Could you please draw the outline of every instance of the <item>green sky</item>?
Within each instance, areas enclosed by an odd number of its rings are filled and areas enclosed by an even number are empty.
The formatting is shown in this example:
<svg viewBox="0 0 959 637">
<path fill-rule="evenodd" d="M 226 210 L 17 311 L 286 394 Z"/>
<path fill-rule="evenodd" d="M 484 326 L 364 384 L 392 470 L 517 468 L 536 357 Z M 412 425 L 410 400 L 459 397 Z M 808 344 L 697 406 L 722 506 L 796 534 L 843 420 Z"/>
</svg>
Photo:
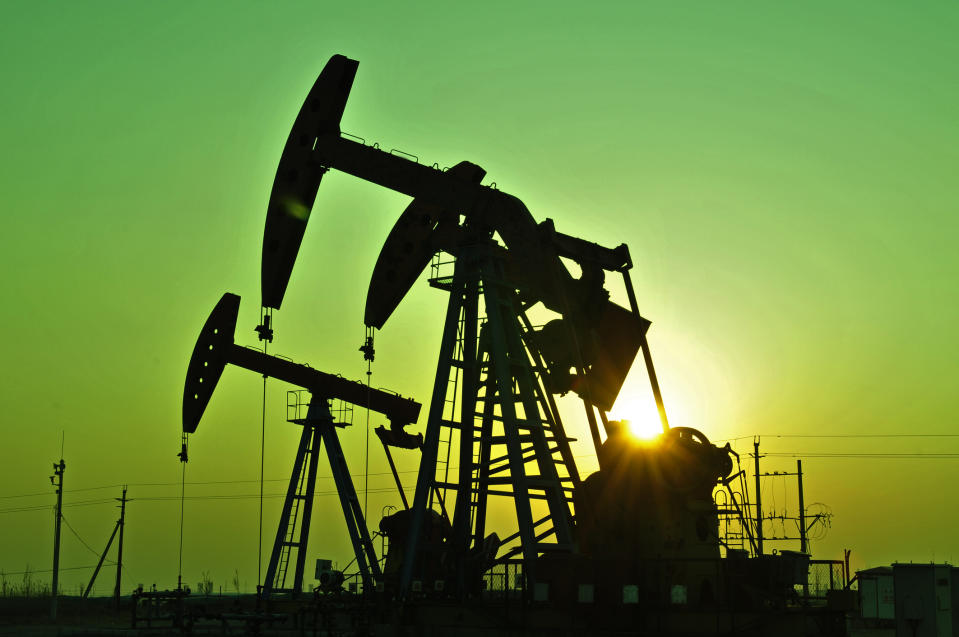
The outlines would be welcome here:
<svg viewBox="0 0 959 637">
<path fill-rule="evenodd" d="M 900 561 L 959 560 L 953 485 L 959 477 L 959 459 L 827 458 L 827 453 L 959 453 L 959 438 L 776 438 L 774 434 L 956 434 L 959 285 L 956 182 L 959 154 L 959 5 L 831 2 L 517 3 L 147 3 L 5 2 L 0 22 L 2 257 L 4 455 L 0 496 L 0 570 L 50 569 L 52 518 L 49 508 L 11 511 L 53 503 L 49 464 L 59 458 L 61 431 L 66 435 L 66 520 L 98 552 L 116 520 L 109 502 L 123 483 L 130 483 L 126 584 L 176 585 L 180 403 L 185 366 L 202 321 L 224 290 L 243 296 L 238 342 L 254 343 L 258 311 L 260 242 L 276 162 L 301 101 L 330 54 L 341 53 L 361 61 L 342 129 L 445 167 L 465 159 L 482 165 L 499 188 L 522 198 L 537 219 L 553 218 L 559 230 L 607 245 L 629 244 L 640 307 L 653 324 L 650 341 L 671 419 L 720 440 L 762 434 L 766 452 L 806 454 L 806 501 L 828 503 L 835 515 L 829 534 L 813 546 L 817 558 L 837 558 L 849 547 L 856 567 Z M 362 314 L 369 274 L 383 241 L 408 199 L 342 174 L 326 176 L 281 313 L 273 351 L 349 377 L 362 378 Z M 258 491 L 261 381 L 255 374 L 228 369 L 192 444 L 187 481 L 187 495 L 251 495 Z M 246 589 L 256 581 L 257 500 L 210 498 L 187 501 L 183 577 L 192 584 L 205 571 L 224 587 L 236 569 Z M 428 401 L 446 298 L 421 281 L 378 337 L 373 383 Z M 284 422 L 285 386 L 273 381 L 268 392 L 267 494 L 282 492 L 298 429 Z M 348 545 L 334 497 L 319 498 L 311 556 L 347 560 Z M 632 375 L 614 416 L 652 418 L 641 372 Z M 385 460 L 372 454 L 370 517 L 392 502 Z M 93 565 L 96 556 L 65 530 L 62 566 Z M 364 415 L 342 436 L 354 470 L 362 471 Z M 779 484 L 765 497 L 795 513 L 794 494 Z M 566 426 L 583 441 L 589 438 L 579 411 L 569 408 Z M 767 458 L 769 471 L 793 469 L 793 457 Z M 71 592 L 90 574 L 76 569 L 62 578 Z M 267 540 L 281 501 L 267 499 Z"/>
</svg>

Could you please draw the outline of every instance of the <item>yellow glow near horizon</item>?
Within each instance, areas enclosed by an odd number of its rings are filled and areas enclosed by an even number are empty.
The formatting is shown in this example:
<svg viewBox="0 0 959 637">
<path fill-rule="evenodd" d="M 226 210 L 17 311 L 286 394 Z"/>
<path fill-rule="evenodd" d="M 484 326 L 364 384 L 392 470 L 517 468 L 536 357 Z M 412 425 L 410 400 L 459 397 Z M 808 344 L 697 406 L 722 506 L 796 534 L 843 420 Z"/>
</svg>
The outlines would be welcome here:
<svg viewBox="0 0 959 637">
<path fill-rule="evenodd" d="M 655 404 L 651 396 L 624 392 L 619 398 L 609 416 L 613 420 L 620 420 L 626 423 L 631 435 L 638 439 L 650 440 L 662 433 L 662 427 Z"/>
<path fill-rule="evenodd" d="M 661 425 L 658 421 L 654 421 L 647 419 L 637 419 L 635 420 L 625 419 L 625 422 L 628 427 L 630 433 L 636 438 L 646 440 L 651 440 L 661 434 L 663 430 Z"/>
</svg>

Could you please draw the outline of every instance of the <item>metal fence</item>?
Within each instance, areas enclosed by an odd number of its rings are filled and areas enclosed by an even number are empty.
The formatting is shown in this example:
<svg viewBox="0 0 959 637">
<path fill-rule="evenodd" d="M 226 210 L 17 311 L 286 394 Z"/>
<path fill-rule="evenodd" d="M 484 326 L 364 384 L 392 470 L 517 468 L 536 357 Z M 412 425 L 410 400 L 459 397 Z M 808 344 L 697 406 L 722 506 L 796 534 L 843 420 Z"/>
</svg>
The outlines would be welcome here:
<svg viewBox="0 0 959 637">
<path fill-rule="evenodd" d="M 490 593 L 502 593 L 510 591 L 522 591 L 525 587 L 525 579 L 523 575 L 522 560 L 510 560 L 506 562 L 497 564 L 485 572 L 483 576 L 484 590 Z"/>
<path fill-rule="evenodd" d="M 674 604 L 675 595 L 696 603 L 720 602 L 712 596 L 721 591 L 734 595 L 742 582 L 749 581 L 773 596 L 781 595 L 785 602 L 797 603 L 804 599 L 809 601 L 826 600 L 829 591 L 845 589 L 847 581 L 844 562 L 837 560 L 812 560 L 795 563 L 769 555 L 762 559 L 737 560 L 723 559 L 643 560 L 633 563 L 632 580 L 620 582 L 633 585 L 646 592 L 646 603 Z M 506 597 L 521 597 L 527 594 L 522 561 L 517 559 L 495 565 L 483 574 L 483 585 L 485 596 L 493 598 Z M 587 577 L 582 582 L 601 584 Z M 709 582 L 708 591 L 703 588 L 703 581 Z"/>
<path fill-rule="evenodd" d="M 826 598 L 828 590 L 839 590 L 845 587 L 846 582 L 845 563 L 839 560 L 810 560 L 808 575 L 808 598 Z"/>
</svg>

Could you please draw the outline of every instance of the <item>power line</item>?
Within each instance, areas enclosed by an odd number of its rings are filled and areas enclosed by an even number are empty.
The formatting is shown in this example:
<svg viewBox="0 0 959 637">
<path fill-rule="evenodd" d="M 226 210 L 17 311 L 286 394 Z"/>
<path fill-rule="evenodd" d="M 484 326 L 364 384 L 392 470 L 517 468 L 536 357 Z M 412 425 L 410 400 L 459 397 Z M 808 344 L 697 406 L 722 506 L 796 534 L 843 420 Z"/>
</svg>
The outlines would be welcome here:
<svg viewBox="0 0 959 637">
<path fill-rule="evenodd" d="M 49 504 L 43 505 L 36 505 L 4 509 L 0 509 L 0 514 L 18 512 L 43 510 L 56 506 Z M 68 503 L 61 505 L 65 508 L 69 507 L 88 506 L 112 502 L 112 499 L 99 499 L 97 500 L 92 500 Z"/>
<path fill-rule="evenodd" d="M 842 458 L 891 458 L 914 459 L 948 459 L 959 458 L 959 452 L 926 453 L 922 452 L 911 453 L 879 452 L 828 452 L 814 451 L 806 452 L 786 451 L 784 452 L 768 452 L 764 455 L 777 457 Z M 765 438 L 916 438 L 959 437 L 959 434 L 762 434 Z M 192 486 L 242 484 L 259 483 L 259 480 L 233 480 L 196 481 L 185 483 Z M 43 510 L 52 505 L 42 504 L 0 509 L 0 514 L 6 513 Z M 65 503 L 64 507 L 93 505 L 112 502 L 114 499 L 93 499 L 75 502 Z M 128 483 L 132 486 L 154 487 L 181 486 L 180 482 L 141 482 L 143 483 Z M 114 488 L 117 484 L 69 490 L 65 493 L 80 492 Z M 49 492 L 0 496 L 0 499 L 6 499 L 37 496 L 49 496 Z M 250 496 L 240 495 L 228 495 L 224 496 L 191 496 L 187 499 L 243 498 Z M 172 497 L 154 496 L 141 499 L 149 500 L 177 499 Z M 289 478 L 265 479 L 265 482 L 288 482 Z M 390 476 L 391 472 L 377 472 L 368 474 L 372 476 Z M 717 440 L 713 442 L 722 442 L 752 438 L 744 437 Z M 406 474 L 417 473 L 419 470 L 404 470 L 397 473 Z M 281 497 L 286 494 L 265 494 L 265 497 Z M 333 480 L 333 476 L 318 476 L 318 479 Z M 593 457 L 589 454 L 575 456 L 579 458 Z M 358 473 L 350 476 L 355 478 L 360 477 Z"/>
<path fill-rule="evenodd" d="M 778 452 L 768 452 L 763 455 L 779 457 L 808 458 L 851 458 L 886 459 L 959 459 L 959 453 L 881 453 L 851 452 L 847 453 L 841 452 L 806 452 L 800 453 Z"/>
<path fill-rule="evenodd" d="M 10 495 L 0 496 L 0 499 L 7 499 L 28 497 L 45 496 L 50 496 L 50 491 L 44 491 L 46 492 L 41 492 L 26 494 Z"/>
<path fill-rule="evenodd" d="M 229 484 L 238 484 L 259 483 L 258 479 L 252 480 L 222 480 L 187 482 L 187 486 L 195 486 Z M 148 483 L 125 483 L 129 486 L 152 487 L 175 486 L 180 488 L 181 482 L 150 482 Z M 106 485 L 102 486 L 66 490 L 64 494 L 121 487 L 124 485 Z M 50 496 L 49 492 L 36 493 L 0 496 L 0 499 L 5 499 L 40 496 Z M 273 482 L 288 483 L 290 478 L 280 478 L 276 479 L 266 479 L 265 482 Z M 372 476 L 390 476 L 392 472 L 376 472 L 368 474 Z M 405 474 L 417 473 L 419 470 L 407 470 L 397 472 Z M 324 480 L 333 480 L 333 476 L 318 476 L 317 479 Z M 46 507 L 48 505 L 31 505 L 38 510 Z M 356 478 L 362 474 L 351 474 L 351 477 Z M 112 500 L 98 500 L 98 502 L 107 502 Z M 63 506 L 71 506 L 67 504 Z"/>
<path fill-rule="evenodd" d="M 187 500 L 222 500 L 260 498 L 259 494 L 210 494 L 204 495 L 185 496 Z M 0 514 L 46 510 L 53 505 L 38 505 L 0 509 Z M 63 507 L 88 506 L 113 502 L 113 499 L 100 499 L 63 504 Z M 165 501 L 180 500 L 180 496 L 145 496 L 136 499 L 143 501 Z M 379 493 L 392 492 L 394 487 L 369 489 L 370 493 Z M 314 496 L 325 496 L 338 494 L 337 490 L 317 491 Z M 272 498 L 285 497 L 286 493 L 276 493 L 264 494 L 263 498 Z"/>
<path fill-rule="evenodd" d="M 959 434 L 947 433 L 894 433 L 890 434 L 774 434 L 766 437 L 785 438 L 939 438 L 944 437 L 948 438 L 959 437 Z"/>
<path fill-rule="evenodd" d="M 5 513 L 25 512 L 30 511 L 34 511 L 45 510 L 49 508 L 55 508 L 55 505 L 37 505 L 33 506 L 18 507 L 5 509 L 0 509 L 0 514 Z"/>
<path fill-rule="evenodd" d="M 94 556 L 99 558 L 100 554 L 91 547 L 83 539 L 67 520 L 64 516 L 61 515 L 61 520 L 65 523 L 68 528 L 74 535 Z"/>
<path fill-rule="evenodd" d="M 854 439 L 877 438 L 959 438 L 959 434 L 951 433 L 903 433 L 869 434 L 847 433 L 843 434 L 759 434 L 722 439 L 716 439 L 712 442 L 732 442 L 756 437 L 767 438 L 845 438 Z"/>
<path fill-rule="evenodd" d="M 768 452 L 764 454 L 772 457 L 813 458 L 886 459 L 959 459 L 959 453 L 896 453 L 874 452 L 815 452 Z M 761 437 L 772 438 L 875 439 L 890 438 L 959 438 L 959 434 L 917 433 L 890 433 L 888 434 L 760 434 Z M 260 483 L 259 480 L 233 480 L 196 481 L 186 483 L 192 486 Z M 45 510 L 53 505 L 30 505 L 0 509 L 0 514 Z M 109 503 L 114 499 L 93 499 L 63 504 L 64 508 L 69 507 L 88 506 Z M 205 496 L 189 496 L 188 499 L 244 499 L 255 496 L 239 495 L 209 495 Z M 143 482 L 130 484 L 130 486 L 153 487 L 182 486 L 180 482 Z M 69 490 L 64 493 L 73 493 L 115 488 L 123 485 L 104 485 Z M 0 499 L 9 499 L 30 497 L 49 496 L 49 491 L 25 494 L 3 495 Z M 753 436 L 740 437 L 714 440 L 714 442 L 727 442 L 753 438 Z M 156 501 L 179 498 L 174 497 L 154 496 L 140 499 Z M 265 479 L 265 482 L 288 482 L 288 478 Z M 389 476 L 391 472 L 375 472 L 368 476 Z M 317 495 L 334 495 L 337 491 L 317 492 Z M 285 493 L 279 494 L 264 494 L 264 497 L 284 497 Z M 417 473 L 419 470 L 405 470 L 397 473 L 406 474 Z M 369 489 L 375 493 L 382 493 L 392 489 Z M 319 479 L 332 480 L 332 476 L 318 476 Z M 593 457 L 589 454 L 575 456 L 578 458 Z M 350 474 L 354 478 L 358 478 L 360 474 Z"/>
<path fill-rule="evenodd" d="M 255 494 L 237 494 L 215 495 L 208 495 L 186 496 L 186 500 L 226 500 L 255 499 L 261 496 L 257 493 Z M 137 500 L 144 501 L 164 501 L 179 500 L 180 496 L 154 496 L 152 497 L 141 497 Z M 319 491 L 314 493 L 314 497 L 325 496 L 338 495 L 339 492 L 335 490 Z M 370 489 L 370 493 L 386 493 L 396 491 L 393 487 L 384 488 Z M 279 498 L 284 497 L 288 494 L 284 493 L 278 493 L 264 494 L 263 498 Z"/>
<path fill-rule="evenodd" d="M 74 493 L 97 490 L 101 490 L 122 487 L 122 484 L 116 484 L 114 485 L 108 485 L 67 490 L 63 493 Z M 51 494 L 48 492 L 40 492 L 28 494 L 8 495 L 0 496 L 0 499 L 5 499 L 40 496 L 47 496 Z"/>
<path fill-rule="evenodd" d="M 232 500 L 255 499 L 261 497 L 257 494 L 220 494 L 185 496 L 185 500 Z M 51 505 L 42 505 L 33 507 L 23 507 L 7 509 L 0 509 L 0 514 L 47 509 Z M 149 496 L 147 497 L 138 497 L 138 501 L 179 501 L 182 496 Z M 97 500 L 84 503 L 74 503 L 62 505 L 65 507 L 92 504 L 109 503 L 113 500 Z M 334 490 L 318 491 L 314 493 L 315 497 L 338 495 L 338 491 Z M 396 490 L 392 487 L 369 489 L 370 493 L 389 493 Z M 285 497 L 287 493 L 276 493 L 264 494 L 263 498 L 278 498 Z"/>
<path fill-rule="evenodd" d="M 40 573 L 49 573 L 53 571 L 53 569 L 41 569 L 37 570 L 33 569 L 17 572 L 7 572 L 0 570 L 0 575 L 6 576 L 13 575 L 20 575 Z M 66 567 L 61 567 L 57 570 L 62 571 L 82 570 L 95 568 L 95 565 L 90 565 L 88 566 Z"/>
</svg>

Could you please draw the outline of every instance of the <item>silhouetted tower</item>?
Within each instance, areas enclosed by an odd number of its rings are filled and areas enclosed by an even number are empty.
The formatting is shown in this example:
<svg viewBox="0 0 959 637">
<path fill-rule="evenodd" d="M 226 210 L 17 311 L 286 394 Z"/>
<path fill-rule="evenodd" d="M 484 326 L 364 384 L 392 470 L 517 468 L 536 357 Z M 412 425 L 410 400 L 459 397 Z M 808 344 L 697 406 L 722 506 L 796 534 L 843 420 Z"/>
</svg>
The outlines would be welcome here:
<svg viewBox="0 0 959 637">
<path fill-rule="evenodd" d="M 805 515 L 804 494 L 802 476 L 802 464 L 800 459 L 797 459 L 798 494 L 799 504 L 799 519 L 800 541 L 800 552 L 806 553 L 808 547 L 806 530 Z"/>
<path fill-rule="evenodd" d="M 56 620 L 57 616 L 58 580 L 61 527 L 62 513 L 62 502 L 63 480 L 65 469 L 65 463 L 62 457 L 59 463 L 54 463 L 53 467 L 55 475 L 50 477 L 51 482 L 56 488 L 56 493 L 57 497 L 55 527 L 53 570 L 51 590 L 51 619 Z"/>
<path fill-rule="evenodd" d="M 128 500 L 126 496 L 128 487 L 124 486 L 121 498 L 117 499 L 120 503 L 121 510 L 118 525 L 119 533 L 116 578 L 114 593 L 115 604 L 119 606 L 121 591 L 121 575 L 123 551 L 123 538 L 125 519 L 125 505 Z"/>
<path fill-rule="evenodd" d="M 114 594 L 116 604 L 119 605 L 120 577 L 120 573 L 122 566 L 122 537 L 125 514 L 125 503 L 131 500 L 126 498 L 127 487 L 124 485 L 121 498 L 114 498 L 121 503 L 121 512 L 112 532 L 95 568 L 87 587 L 82 595 L 83 598 L 87 598 L 91 591 L 105 559 L 110 549 L 115 538 L 119 531 L 120 537 L 120 543 L 118 548 L 117 567 L 117 573 Z"/>
<path fill-rule="evenodd" d="M 754 438 L 754 454 L 756 498 L 756 532 L 757 552 L 761 556 L 764 552 L 763 532 L 762 525 L 763 519 L 761 493 L 760 470 L 759 437 Z"/>
</svg>

